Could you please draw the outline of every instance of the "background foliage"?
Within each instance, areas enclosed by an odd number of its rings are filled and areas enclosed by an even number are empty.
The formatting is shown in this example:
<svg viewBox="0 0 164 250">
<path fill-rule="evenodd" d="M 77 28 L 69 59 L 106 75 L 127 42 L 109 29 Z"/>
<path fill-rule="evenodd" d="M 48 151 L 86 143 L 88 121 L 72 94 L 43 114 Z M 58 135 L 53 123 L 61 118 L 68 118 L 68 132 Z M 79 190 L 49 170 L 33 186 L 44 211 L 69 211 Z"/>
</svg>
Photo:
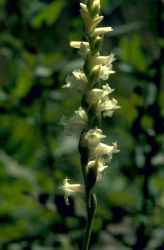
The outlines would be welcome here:
<svg viewBox="0 0 164 250">
<path fill-rule="evenodd" d="M 0 0 L 0 149 L 0 250 L 65 250 L 80 249 L 85 223 L 84 205 L 83 201 L 72 199 L 70 207 L 65 205 L 63 195 L 59 189 L 65 176 L 69 176 L 74 182 L 81 181 L 79 156 L 77 151 L 78 133 L 74 133 L 72 137 L 66 137 L 59 122 L 62 115 L 69 116 L 79 105 L 80 96 L 76 93 L 62 89 L 66 75 L 78 66 L 82 67 L 82 62 L 76 51 L 72 50 L 69 46 L 69 41 L 82 39 L 83 27 L 79 12 L 79 0 L 26 0 L 22 1 Z M 117 140 L 121 152 L 116 155 L 105 173 L 103 181 L 97 184 L 98 208 L 91 241 L 92 249 L 113 250 L 162 250 L 163 243 L 164 223 L 163 213 L 164 205 L 164 172 L 162 167 L 164 163 L 163 119 L 164 113 L 164 86 L 162 86 L 164 45 L 162 23 L 163 0 L 102 0 L 102 13 L 105 17 L 104 25 L 115 28 L 105 39 L 103 54 L 114 52 L 117 58 L 114 68 L 118 72 L 109 79 L 110 86 L 115 89 L 114 95 L 122 107 L 113 117 L 105 120 L 103 128 L 108 136 L 107 144 Z"/>
</svg>

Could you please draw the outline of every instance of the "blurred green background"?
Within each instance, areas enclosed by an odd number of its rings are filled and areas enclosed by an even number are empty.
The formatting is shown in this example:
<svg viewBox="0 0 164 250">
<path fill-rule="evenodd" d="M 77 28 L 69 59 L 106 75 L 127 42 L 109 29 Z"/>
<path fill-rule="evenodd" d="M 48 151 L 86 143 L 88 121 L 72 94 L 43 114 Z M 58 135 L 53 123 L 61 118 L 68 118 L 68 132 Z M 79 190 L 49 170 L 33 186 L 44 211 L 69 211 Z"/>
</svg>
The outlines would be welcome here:
<svg viewBox="0 0 164 250">
<path fill-rule="evenodd" d="M 61 88 L 65 83 L 65 79 L 72 69 L 82 66 L 82 60 L 75 50 L 69 47 L 70 40 L 80 40 L 83 35 L 83 24 L 79 14 L 79 0 L 0 0 L 0 250 L 80 250 L 85 224 L 85 203 L 78 199 L 70 198 L 70 206 L 65 205 L 62 192 L 59 188 L 67 175 L 74 183 L 82 180 L 79 157 L 77 147 L 79 135 L 75 132 L 72 137 L 67 137 L 59 124 L 60 118 L 64 115 L 69 117 L 79 106 L 81 96 L 75 92 Z M 103 25 L 113 27 L 114 31 L 106 35 L 102 52 L 105 55 L 114 52 L 117 59 L 114 64 L 114 69 L 118 72 L 111 76 L 108 82 L 115 91 L 113 95 L 122 107 L 113 117 L 104 119 L 103 129 L 108 136 L 107 144 L 117 140 L 121 152 L 115 156 L 106 171 L 102 182 L 97 183 L 96 188 L 98 203 L 97 214 L 95 219 L 91 241 L 91 250 L 162 250 L 164 242 L 164 167 L 164 144 L 163 127 L 164 107 L 163 62 L 164 56 L 163 19 L 163 0 L 102 0 L 102 13 L 104 17 Z"/>
</svg>

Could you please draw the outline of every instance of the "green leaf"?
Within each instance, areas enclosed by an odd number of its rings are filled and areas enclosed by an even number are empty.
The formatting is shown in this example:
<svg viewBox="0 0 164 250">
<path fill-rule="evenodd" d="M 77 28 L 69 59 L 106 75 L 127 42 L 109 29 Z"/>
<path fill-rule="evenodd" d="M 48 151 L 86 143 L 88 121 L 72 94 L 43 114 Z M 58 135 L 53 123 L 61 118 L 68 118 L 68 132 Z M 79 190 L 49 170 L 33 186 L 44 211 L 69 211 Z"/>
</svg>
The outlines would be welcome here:
<svg viewBox="0 0 164 250">
<path fill-rule="evenodd" d="M 4 5 L 5 4 L 5 0 L 0 0 L 0 5 Z"/>
<path fill-rule="evenodd" d="M 53 1 L 53 2 L 49 4 L 42 10 L 33 18 L 31 23 L 34 28 L 40 28 L 44 22 L 48 26 L 50 26 L 57 21 L 57 20 L 60 15 L 63 8 L 65 4 L 65 1 L 63 0 L 56 0 L 58 1 Z"/>
<path fill-rule="evenodd" d="M 24 97 L 28 93 L 32 86 L 33 82 L 33 73 L 30 69 L 26 68 L 22 68 L 19 73 L 16 84 L 15 88 L 12 93 L 13 96 L 20 98 Z"/>
<path fill-rule="evenodd" d="M 146 70 L 148 66 L 148 59 L 144 53 L 143 52 L 142 43 L 141 38 L 137 35 L 135 35 L 131 38 L 133 39 L 126 38 L 128 37 L 123 37 L 120 42 L 120 46 L 121 54 L 122 59 L 130 64 L 132 64 L 137 70 L 142 71 L 142 72 Z"/>
</svg>

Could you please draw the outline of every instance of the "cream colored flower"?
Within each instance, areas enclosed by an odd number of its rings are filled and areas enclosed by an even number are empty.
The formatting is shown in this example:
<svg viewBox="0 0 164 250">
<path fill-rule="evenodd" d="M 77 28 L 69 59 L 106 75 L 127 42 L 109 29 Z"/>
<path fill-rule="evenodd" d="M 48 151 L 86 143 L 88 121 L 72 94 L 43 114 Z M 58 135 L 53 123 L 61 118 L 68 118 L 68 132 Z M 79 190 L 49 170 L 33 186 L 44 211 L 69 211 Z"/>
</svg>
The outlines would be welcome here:
<svg viewBox="0 0 164 250">
<path fill-rule="evenodd" d="M 110 56 L 109 56 L 105 59 L 104 60 L 104 64 L 103 62 L 100 69 L 99 78 L 102 80 L 107 80 L 109 77 L 109 75 L 115 73 L 115 71 L 113 71 L 112 67 L 112 63 L 115 59 L 113 52 L 112 54 L 111 52 Z M 100 60 L 99 57 L 97 60 L 101 61 L 102 60 L 100 56 Z"/>
<path fill-rule="evenodd" d="M 116 142 L 111 146 L 107 145 L 103 143 L 100 143 L 95 147 L 91 150 L 90 151 L 90 155 L 91 159 L 93 157 L 99 157 L 104 155 L 107 156 L 109 161 L 113 158 L 112 157 L 113 153 L 116 153 L 120 151 L 117 148 L 117 144 Z"/>
<path fill-rule="evenodd" d="M 88 42 L 78 41 L 72 41 L 71 40 L 70 45 L 72 48 L 80 49 L 81 45 L 82 44 L 83 44 L 87 47 L 89 48 L 89 43 Z"/>
<path fill-rule="evenodd" d="M 81 143 L 82 143 L 83 146 L 87 146 L 89 149 L 94 147 L 99 144 L 102 139 L 106 137 L 106 136 L 102 134 L 102 130 L 97 128 L 95 129 L 91 129 L 86 133 L 84 135 Z"/>
<path fill-rule="evenodd" d="M 121 107 L 116 104 L 118 104 L 117 100 L 113 98 L 111 101 L 108 97 L 105 98 L 101 100 L 103 101 L 99 102 L 97 109 L 98 112 L 103 112 L 103 116 L 112 117 L 113 113 L 115 110 L 120 108 Z"/>
<path fill-rule="evenodd" d="M 72 88 L 80 91 L 84 91 L 86 87 L 87 83 L 87 79 L 86 76 L 83 71 L 79 70 L 74 70 L 72 73 L 72 75 L 70 75 L 66 78 L 66 82 L 67 84 L 62 87 L 65 88 Z"/>
<path fill-rule="evenodd" d="M 99 75 L 99 79 L 103 80 L 107 80 L 109 77 L 109 75 L 115 73 L 115 71 L 113 71 L 112 67 L 112 63 L 115 59 L 115 58 L 113 53 L 112 53 L 108 56 L 97 56 L 92 59 L 92 68 L 93 70 L 99 66 L 100 68 Z"/>
<path fill-rule="evenodd" d="M 103 99 L 114 91 L 114 89 L 111 89 L 109 85 L 107 84 L 105 85 L 104 86 L 103 84 L 102 89 L 98 89 L 96 88 L 92 89 L 89 91 L 88 92 L 86 97 L 86 101 L 91 105 L 96 104 L 97 106 L 102 99 Z"/>
<path fill-rule="evenodd" d="M 100 157 L 96 160 L 90 161 L 87 166 L 88 168 L 93 167 L 95 167 L 95 164 L 97 164 L 97 181 L 101 181 L 103 178 L 103 173 L 106 168 L 108 168 L 108 166 L 104 164 L 106 164 L 106 163 L 105 159 L 104 159 Z"/>
<path fill-rule="evenodd" d="M 79 107 L 79 109 L 75 111 L 74 110 L 74 115 L 69 119 L 67 119 L 64 117 L 61 119 L 60 124 L 64 126 L 64 130 L 67 135 L 71 135 L 72 129 L 75 128 L 84 129 L 86 127 L 87 123 L 88 120 L 87 115 L 85 111 L 82 107 Z"/>
<path fill-rule="evenodd" d="M 108 65 L 102 65 L 100 71 L 99 78 L 103 80 L 107 80 L 109 77 L 109 75 L 113 74 L 116 72 L 112 70 L 112 65 L 110 64 L 106 64 Z"/>
<path fill-rule="evenodd" d="M 88 52 L 90 51 L 89 47 L 89 43 L 88 42 L 78 41 L 71 41 L 70 44 L 70 46 L 74 48 L 79 49 L 79 54 L 83 57 L 85 57 Z"/>
<path fill-rule="evenodd" d="M 104 34 L 105 33 L 109 32 L 113 30 L 112 27 L 101 27 L 94 29 L 94 30 L 92 34 L 94 36 L 99 36 Z"/>
<path fill-rule="evenodd" d="M 68 180 L 69 181 L 68 177 L 67 179 L 66 177 L 63 182 L 63 186 L 59 187 L 64 191 L 64 196 L 65 202 L 68 206 L 69 204 L 69 202 L 68 197 L 74 195 L 81 197 L 83 197 L 84 193 L 84 187 L 80 184 L 69 184 Z"/>
</svg>

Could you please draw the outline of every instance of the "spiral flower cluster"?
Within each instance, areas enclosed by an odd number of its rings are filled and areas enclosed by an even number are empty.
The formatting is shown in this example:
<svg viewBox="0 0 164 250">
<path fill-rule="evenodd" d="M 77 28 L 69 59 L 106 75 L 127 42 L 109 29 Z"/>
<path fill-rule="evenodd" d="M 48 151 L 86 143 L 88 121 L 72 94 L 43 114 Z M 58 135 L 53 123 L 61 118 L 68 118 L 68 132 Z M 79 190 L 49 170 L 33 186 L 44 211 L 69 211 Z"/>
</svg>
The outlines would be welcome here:
<svg viewBox="0 0 164 250">
<path fill-rule="evenodd" d="M 67 203 L 68 205 L 68 195 L 77 195 L 80 188 L 83 193 L 86 189 L 86 194 L 91 192 L 97 181 L 102 180 L 103 172 L 107 168 L 107 164 L 111 161 L 113 154 L 119 152 L 117 148 L 117 143 L 115 142 L 110 146 L 103 143 L 103 139 L 106 137 L 99 127 L 101 122 L 101 117 L 111 117 L 116 109 L 120 109 L 116 99 L 109 97 L 114 90 L 104 81 L 107 81 L 111 74 L 115 73 L 112 66 L 112 63 L 115 59 L 114 54 L 112 53 L 106 56 L 99 55 L 105 33 L 112 31 L 112 27 L 97 27 L 103 19 L 103 16 L 99 15 L 100 7 L 100 0 L 89 0 L 79 4 L 81 7 L 80 11 L 85 27 L 85 41 L 71 41 L 70 44 L 71 47 L 79 50 L 79 54 L 83 57 L 84 61 L 83 69 L 75 69 L 66 79 L 66 85 L 62 86 L 65 88 L 71 88 L 81 92 L 82 94 L 81 104 L 78 110 L 75 111 L 72 117 L 68 119 L 62 118 L 61 123 L 64 127 L 66 134 L 70 135 L 73 128 L 77 128 L 81 130 L 81 134 L 79 142 L 79 150 L 81 157 L 81 162 L 84 181 L 84 185 L 78 184 L 68 184 L 68 179 L 65 179 L 62 187 L 65 193 Z"/>
</svg>

